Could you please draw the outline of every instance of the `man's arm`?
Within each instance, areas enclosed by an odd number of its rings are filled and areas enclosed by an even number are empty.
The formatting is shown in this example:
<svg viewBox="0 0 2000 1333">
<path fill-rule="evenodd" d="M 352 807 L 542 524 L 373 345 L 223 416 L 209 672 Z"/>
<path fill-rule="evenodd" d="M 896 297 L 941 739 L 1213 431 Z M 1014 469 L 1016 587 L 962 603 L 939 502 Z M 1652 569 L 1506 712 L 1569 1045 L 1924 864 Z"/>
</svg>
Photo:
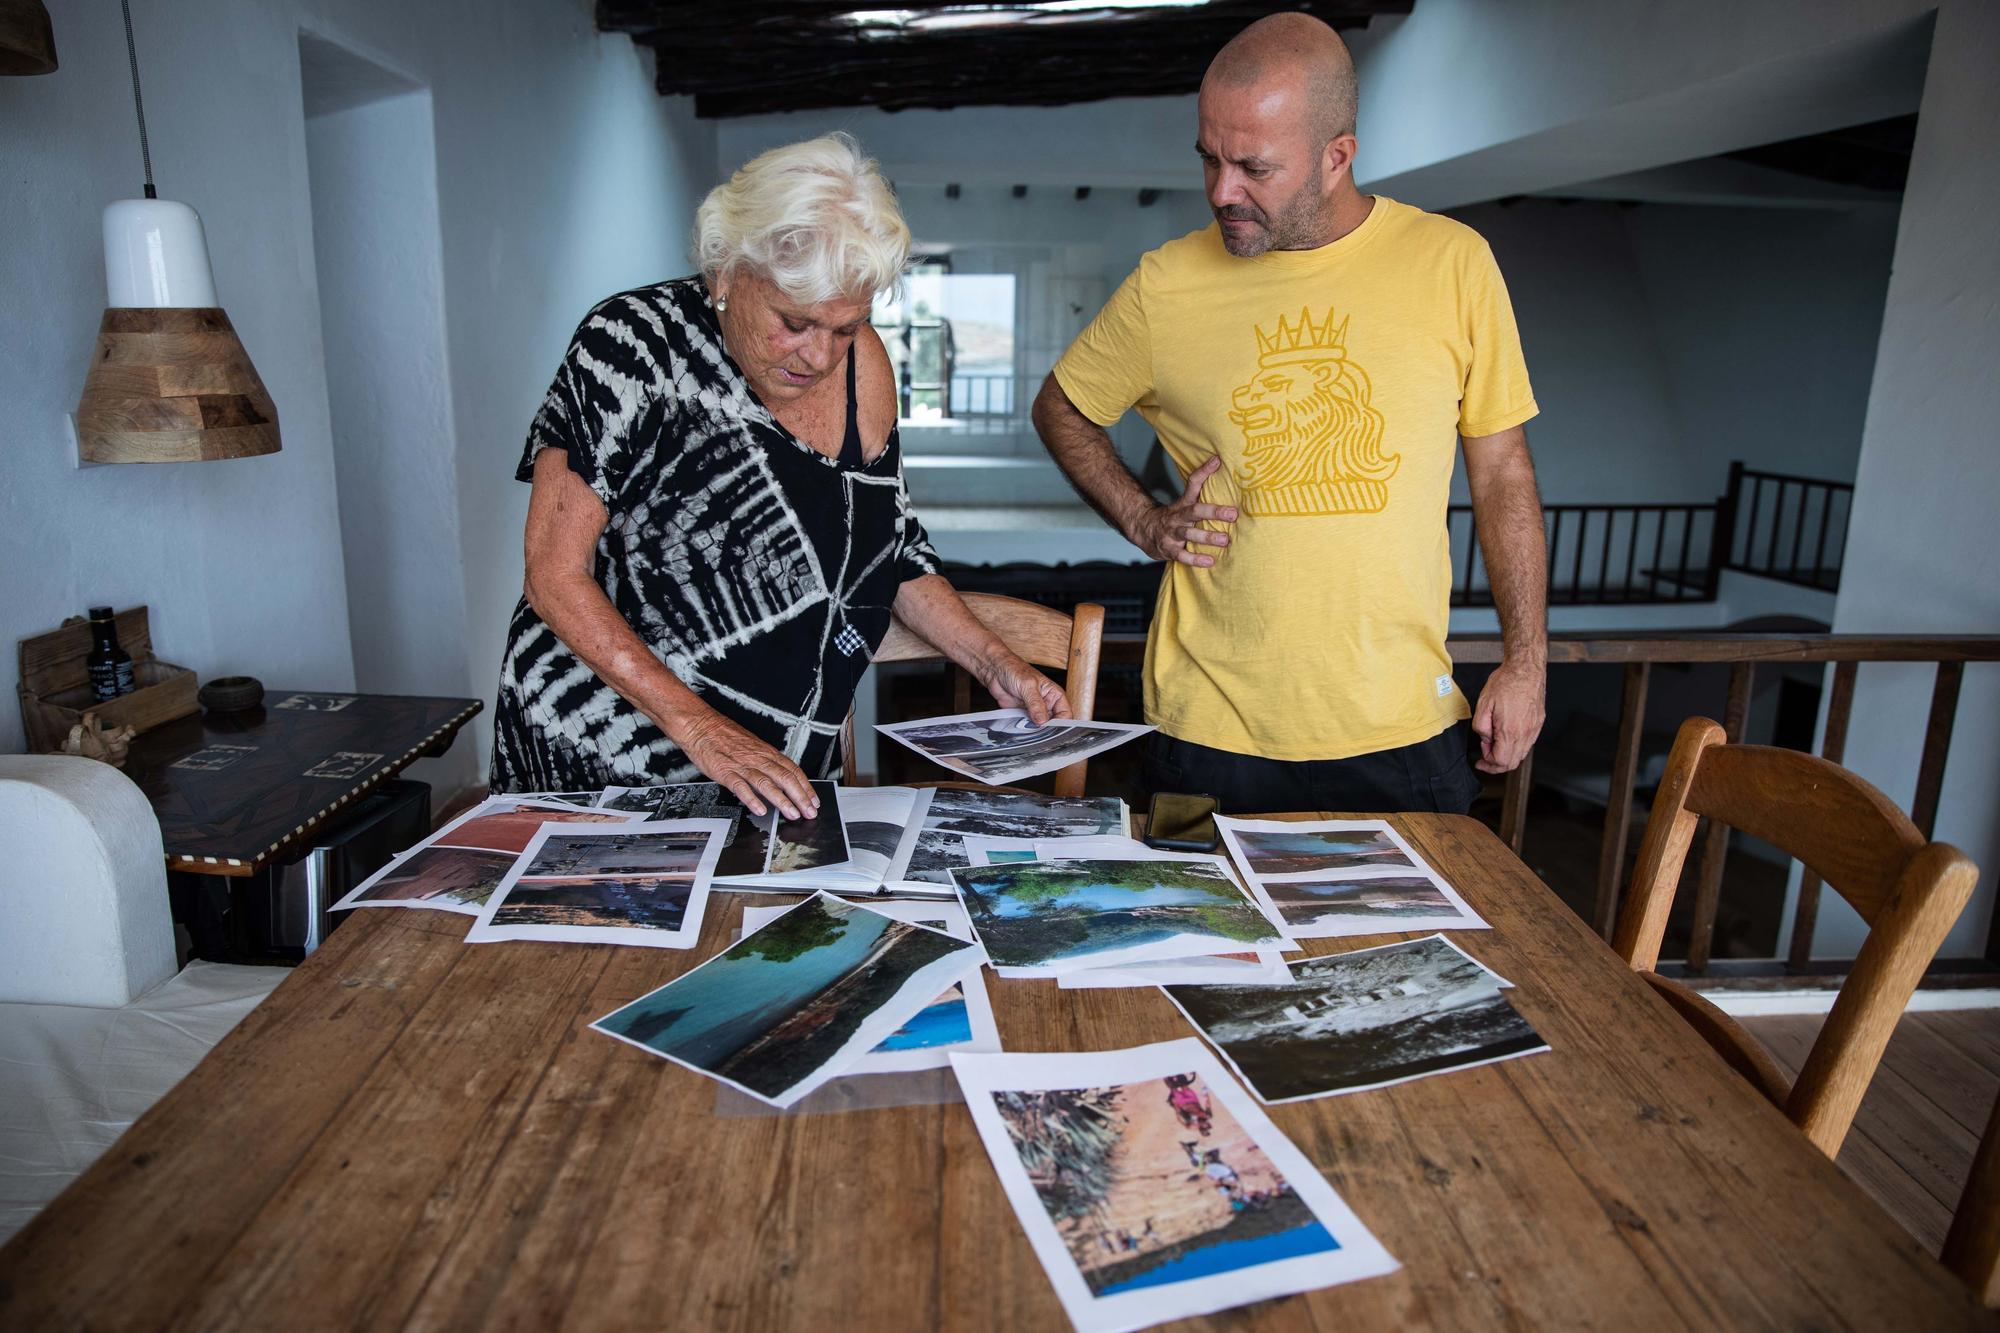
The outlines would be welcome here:
<svg viewBox="0 0 2000 1333">
<path fill-rule="evenodd" d="M 1209 458 L 1189 477 L 1182 498 L 1170 505 L 1158 505 L 1119 457 L 1107 432 L 1077 410 L 1052 373 L 1047 377 L 1033 405 L 1032 418 L 1042 441 L 1080 495 L 1130 542 L 1154 558 L 1200 567 L 1213 566 L 1216 557 L 1190 549 L 1190 543 L 1225 549 L 1231 541 L 1227 528 L 1201 528 L 1202 522 L 1233 523 L 1238 515 L 1235 507 L 1201 503 L 1201 490 L 1222 464 L 1219 456 Z"/>
<path fill-rule="evenodd" d="M 1525 430 L 1517 426 L 1499 433 L 1462 440 L 1479 542 L 1503 633 L 1503 660 L 1482 689 L 1471 724 L 1483 743 L 1478 768 L 1489 773 L 1506 773 L 1519 765 L 1537 739 L 1545 717 L 1547 556 L 1541 506 Z"/>
</svg>

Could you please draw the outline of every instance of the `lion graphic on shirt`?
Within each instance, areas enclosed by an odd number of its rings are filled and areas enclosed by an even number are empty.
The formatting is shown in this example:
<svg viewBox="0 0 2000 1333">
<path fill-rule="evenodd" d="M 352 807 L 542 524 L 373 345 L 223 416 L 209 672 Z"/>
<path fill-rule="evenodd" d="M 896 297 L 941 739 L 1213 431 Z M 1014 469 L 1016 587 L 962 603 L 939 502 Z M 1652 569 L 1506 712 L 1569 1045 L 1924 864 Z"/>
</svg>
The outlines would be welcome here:
<svg viewBox="0 0 2000 1333">
<path fill-rule="evenodd" d="M 1377 513 L 1386 508 L 1389 481 L 1400 465 L 1400 455 L 1382 453 L 1385 418 L 1371 406 L 1370 378 L 1345 354 L 1346 320 L 1336 328 L 1331 310 L 1317 323 L 1304 308 L 1296 325 L 1281 316 L 1274 334 L 1255 329 L 1260 351 L 1257 371 L 1233 392 L 1230 419 L 1244 435 L 1245 455 L 1238 477 L 1244 513 L 1261 517 Z"/>
</svg>

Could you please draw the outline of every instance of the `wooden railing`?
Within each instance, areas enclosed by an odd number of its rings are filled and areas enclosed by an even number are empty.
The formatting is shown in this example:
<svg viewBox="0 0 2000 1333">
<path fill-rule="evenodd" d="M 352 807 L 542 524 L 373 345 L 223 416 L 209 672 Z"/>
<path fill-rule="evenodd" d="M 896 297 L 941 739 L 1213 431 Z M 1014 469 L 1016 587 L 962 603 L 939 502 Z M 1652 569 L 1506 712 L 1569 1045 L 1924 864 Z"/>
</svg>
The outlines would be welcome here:
<svg viewBox="0 0 2000 1333">
<path fill-rule="evenodd" d="M 1550 605 L 1650 604 L 1714 600 L 1719 572 L 1713 557 L 1719 520 L 1718 503 L 1544 504 L 1543 513 L 1548 552 L 1547 596 Z M 1493 605 L 1472 508 L 1455 504 L 1448 509 L 1448 535 L 1454 568 L 1452 606 Z"/>
<path fill-rule="evenodd" d="M 1746 468 L 1741 462 L 1733 462 L 1718 516 L 1718 529 L 1728 535 L 1718 556 L 1722 567 L 1827 591 L 1837 591 L 1854 491 L 1853 484 Z"/>
<path fill-rule="evenodd" d="M 1620 906 L 1650 672 L 1655 664 L 1727 664 L 1731 672 L 1720 718 L 1732 742 L 1744 738 L 1755 668 L 1760 664 L 1830 663 L 1834 666 L 1820 753 L 1833 762 L 1842 762 L 1858 666 L 1864 662 L 1935 663 L 1936 669 L 1910 816 L 1927 838 L 1934 828 L 1965 663 L 2000 661 L 2000 636 L 1701 634 L 1670 633 L 1617 635 L 1551 634 L 1550 665 L 1597 663 L 1623 666 L 1624 686 L 1600 850 L 1591 925 L 1609 939 Z M 1699 848 L 1692 937 L 1681 973 L 1698 977 L 1710 971 L 1712 946 L 1730 830 L 1711 820 Z M 1816 971 L 1809 953 L 1821 896 L 1819 879 L 1807 871 L 1781 969 L 1775 963 L 1766 970 L 1801 977 Z M 1500 835 L 1517 854 L 1523 846 L 1533 753 L 1506 780 Z M 1455 664 L 1498 663 L 1502 657 L 1498 635 L 1453 636 L 1448 646 Z M 1988 959 L 2000 962 L 2000 934 L 1988 946 Z"/>
</svg>

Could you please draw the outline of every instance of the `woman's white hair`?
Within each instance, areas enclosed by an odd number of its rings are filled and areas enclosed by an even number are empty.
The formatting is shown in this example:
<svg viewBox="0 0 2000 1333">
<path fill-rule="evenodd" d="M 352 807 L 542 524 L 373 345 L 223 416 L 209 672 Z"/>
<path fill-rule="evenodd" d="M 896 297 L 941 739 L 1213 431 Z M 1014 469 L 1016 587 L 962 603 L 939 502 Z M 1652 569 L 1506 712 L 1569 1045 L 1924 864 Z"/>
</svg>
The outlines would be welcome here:
<svg viewBox="0 0 2000 1333">
<path fill-rule="evenodd" d="M 697 212 L 693 253 L 702 274 L 711 279 L 745 267 L 772 282 L 793 301 L 806 305 L 873 295 L 897 283 L 910 248 L 910 233 L 887 180 L 850 134 L 838 132 L 762 152 L 706 195 Z"/>
</svg>

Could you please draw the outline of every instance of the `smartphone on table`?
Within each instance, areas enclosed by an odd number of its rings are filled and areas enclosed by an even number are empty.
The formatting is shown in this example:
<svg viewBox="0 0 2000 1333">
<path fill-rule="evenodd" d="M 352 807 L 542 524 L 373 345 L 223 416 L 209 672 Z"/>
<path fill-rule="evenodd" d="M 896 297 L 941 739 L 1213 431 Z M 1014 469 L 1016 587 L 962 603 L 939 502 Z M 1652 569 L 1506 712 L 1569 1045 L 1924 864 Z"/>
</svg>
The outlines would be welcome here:
<svg viewBox="0 0 2000 1333">
<path fill-rule="evenodd" d="M 1152 795 L 1148 816 L 1146 843 L 1156 849 L 1212 853 L 1221 845 L 1215 817 L 1220 805 L 1215 797 L 1203 794 L 1160 792 Z"/>
</svg>

